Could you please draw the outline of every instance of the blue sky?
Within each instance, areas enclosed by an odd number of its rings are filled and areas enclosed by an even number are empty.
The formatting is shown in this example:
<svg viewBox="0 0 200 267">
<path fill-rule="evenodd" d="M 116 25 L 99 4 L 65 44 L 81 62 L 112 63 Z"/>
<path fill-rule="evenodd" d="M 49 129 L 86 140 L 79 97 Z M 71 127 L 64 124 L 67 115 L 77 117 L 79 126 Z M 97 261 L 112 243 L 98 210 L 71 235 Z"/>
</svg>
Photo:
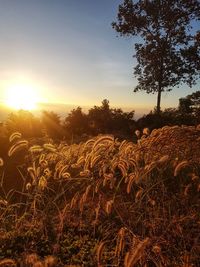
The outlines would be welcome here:
<svg viewBox="0 0 200 267">
<path fill-rule="evenodd" d="M 133 76 L 133 68 L 136 63 L 132 57 L 133 53 L 134 39 L 117 37 L 117 33 L 111 28 L 111 22 L 116 18 L 118 6 L 122 1 L 118 0 L 24 0 L 6 0 L 1 2 L 0 20 L 0 101 L 3 101 L 3 94 L 12 83 L 29 83 L 39 92 L 38 94 L 41 101 L 71 104 L 83 106 L 98 105 L 106 98 L 110 100 L 111 105 L 125 108 L 151 110 L 156 104 L 156 95 L 149 95 L 141 92 L 133 93 L 133 88 L 137 84 L 137 80 Z M 161 107 L 174 107 L 178 105 L 178 99 L 200 89 L 199 84 L 192 89 L 185 87 L 176 88 L 170 93 L 163 93 Z"/>
</svg>

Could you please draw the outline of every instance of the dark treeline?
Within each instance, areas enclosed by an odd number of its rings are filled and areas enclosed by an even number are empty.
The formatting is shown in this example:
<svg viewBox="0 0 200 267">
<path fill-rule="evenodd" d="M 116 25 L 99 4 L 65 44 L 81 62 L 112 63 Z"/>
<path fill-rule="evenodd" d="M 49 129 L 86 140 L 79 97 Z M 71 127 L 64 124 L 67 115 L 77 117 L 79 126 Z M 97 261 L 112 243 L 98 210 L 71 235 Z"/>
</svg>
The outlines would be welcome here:
<svg viewBox="0 0 200 267">
<path fill-rule="evenodd" d="M 115 108 L 111 108 L 107 99 L 103 100 L 100 106 L 95 106 L 90 109 L 86 115 L 80 106 L 74 109 L 62 120 L 56 112 L 43 111 L 40 118 L 34 116 L 31 112 L 21 110 L 15 113 L 11 113 L 0 127 L 0 139 L 1 153 L 7 149 L 6 145 L 9 135 L 18 130 L 22 134 L 24 138 L 40 140 L 40 137 L 44 142 L 44 138 L 51 138 L 56 142 L 65 141 L 68 143 L 74 143 L 87 140 L 90 137 L 100 134 L 112 134 L 116 137 L 122 139 L 128 139 L 134 141 L 135 136 L 134 132 L 138 129 L 141 130 L 146 127 L 152 130 L 167 125 L 195 125 L 200 123 L 200 90 L 183 98 L 179 99 L 179 106 L 176 108 L 167 108 L 158 115 L 155 110 L 137 120 L 134 119 L 134 111 L 128 112 L 123 112 L 122 109 Z"/>
</svg>

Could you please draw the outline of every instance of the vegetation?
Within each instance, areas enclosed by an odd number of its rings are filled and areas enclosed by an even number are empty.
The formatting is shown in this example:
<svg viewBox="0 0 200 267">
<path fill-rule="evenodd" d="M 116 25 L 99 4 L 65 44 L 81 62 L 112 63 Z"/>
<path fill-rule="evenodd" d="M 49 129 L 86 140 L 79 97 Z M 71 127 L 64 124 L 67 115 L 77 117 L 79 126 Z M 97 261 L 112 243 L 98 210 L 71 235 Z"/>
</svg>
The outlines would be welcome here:
<svg viewBox="0 0 200 267">
<path fill-rule="evenodd" d="M 198 0 L 183 0 L 179 1 L 175 0 L 150 0 L 140 1 L 124 0 L 124 3 L 119 5 L 118 18 L 117 22 L 113 22 L 113 28 L 123 36 L 138 36 L 140 37 L 135 45 L 135 54 L 138 64 L 135 68 L 134 74 L 138 79 L 138 85 L 135 87 L 134 92 L 141 90 L 151 93 L 157 93 L 157 113 L 160 113 L 161 93 L 166 90 L 170 91 L 173 87 L 185 82 L 191 87 L 199 76 L 200 64 L 200 44 L 199 39 L 200 33 L 196 30 L 192 28 L 192 22 L 200 20 L 200 4 Z"/>
<path fill-rule="evenodd" d="M 36 118 L 29 112 L 22 110 L 9 115 L 8 119 L 0 126 L 0 266 L 129 266 L 154 266 L 198 266 L 199 258 L 199 209 L 200 171 L 199 167 L 200 159 L 199 95 L 198 91 L 181 99 L 178 108 L 164 110 L 159 115 L 155 110 L 135 121 L 133 112 L 124 112 L 120 109 L 110 108 L 108 100 L 103 100 L 101 106 L 93 106 L 86 115 L 80 107 L 71 111 L 63 121 L 53 112 L 43 112 L 41 118 Z"/>
<path fill-rule="evenodd" d="M 0 213 L 0 266 L 46 266 L 151 266 L 198 266 L 200 253 L 199 246 L 199 223 L 200 219 L 199 210 L 200 200 L 198 196 L 200 188 L 200 127 L 190 126 L 165 126 L 150 133 L 149 129 L 144 129 L 143 134 L 137 130 L 136 135 L 141 136 L 136 143 L 125 140 L 120 140 L 111 135 L 99 135 L 79 144 L 55 143 L 51 140 L 47 143 L 34 144 L 26 139 L 18 132 L 13 133 L 9 139 L 8 157 L 0 159 L 1 184 Z M 18 167 L 24 180 L 21 189 L 6 190 L 4 186 L 6 175 L 6 162 L 23 156 L 23 160 Z"/>
<path fill-rule="evenodd" d="M 19 131 L 25 138 L 32 139 L 33 144 L 35 138 L 39 143 L 45 140 L 47 141 L 51 139 L 58 143 L 62 141 L 69 143 L 78 143 L 81 141 L 85 141 L 91 137 L 100 134 L 111 134 L 120 139 L 120 140 L 127 139 L 136 142 L 135 130 L 139 129 L 148 128 L 151 130 L 162 127 L 166 125 L 198 125 L 200 122 L 200 101 L 199 99 L 200 91 L 196 91 L 196 92 L 183 98 L 179 99 L 179 106 L 176 108 L 169 108 L 162 111 L 158 115 L 156 109 L 148 114 L 136 120 L 134 117 L 135 111 L 125 112 L 118 108 L 111 108 L 108 100 L 104 99 L 100 106 L 95 106 L 89 109 L 88 113 L 84 113 L 81 107 L 72 110 L 64 119 L 59 117 L 59 115 L 53 112 L 45 111 L 44 110 L 40 118 L 36 117 L 28 111 L 20 110 L 15 113 L 11 113 L 5 121 L 0 124 L 0 146 L 1 144 L 0 156 L 5 155 L 8 148 L 6 138 L 15 131 Z"/>
<path fill-rule="evenodd" d="M 52 111 L 43 111 L 40 119 L 29 112 L 21 110 L 8 116 L 7 120 L 0 124 L 0 266 L 43 267 L 103 266 L 148 267 L 198 267 L 200 262 L 200 197 L 200 91 L 179 99 L 179 107 L 160 110 L 161 92 L 167 91 L 183 82 L 191 86 L 195 83 L 199 75 L 200 65 L 200 32 L 190 31 L 192 22 L 200 19 L 200 4 L 198 0 L 153 0 L 139 1 L 126 0 L 119 6 L 118 21 L 113 23 L 114 29 L 122 35 L 140 36 L 141 42 L 135 44 L 137 63 L 134 74 L 138 77 L 138 84 L 133 91 L 144 90 L 148 93 L 157 93 L 157 108 L 136 121 L 134 117 L 134 111 L 124 112 L 120 109 L 111 108 L 108 100 L 104 99 L 100 106 L 95 106 L 89 109 L 88 113 L 84 113 L 81 107 L 74 108 L 64 119 Z"/>
</svg>

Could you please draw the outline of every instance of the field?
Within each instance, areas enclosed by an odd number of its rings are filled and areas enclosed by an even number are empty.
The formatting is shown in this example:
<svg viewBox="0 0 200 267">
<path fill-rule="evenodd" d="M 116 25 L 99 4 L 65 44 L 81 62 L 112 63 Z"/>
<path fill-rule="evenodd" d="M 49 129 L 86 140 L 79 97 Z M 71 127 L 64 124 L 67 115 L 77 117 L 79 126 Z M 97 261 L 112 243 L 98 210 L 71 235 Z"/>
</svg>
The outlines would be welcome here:
<svg viewBox="0 0 200 267">
<path fill-rule="evenodd" d="M 10 144 L 7 160 L 0 159 L 1 194 L 0 199 L 0 266 L 99 266 L 151 267 L 172 266 L 183 267 L 200 266 L 200 200 L 199 196 L 200 186 L 200 126 L 166 126 L 149 133 L 148 129 L 144 129 L 142 136 L 137 131 L 138 141 L 134 143 L 126 140 L 120 141 L 111 135 L 100 135 L 85 142 L 78 144 L 69 145 L 63 142 L 56 144 L 51 140 L 40 145 L 34 144 L 29 140 L 25 140 L 19 132 L 12 133 L 9 140 Z M 9 161 L 15 162 L 17 171 L 21 175 L 19 188 L 5 188 L 6 180 L 6 166 L 9 166 Z M 12 176 L 16 184 L 15 172 Z"/>
</svg>

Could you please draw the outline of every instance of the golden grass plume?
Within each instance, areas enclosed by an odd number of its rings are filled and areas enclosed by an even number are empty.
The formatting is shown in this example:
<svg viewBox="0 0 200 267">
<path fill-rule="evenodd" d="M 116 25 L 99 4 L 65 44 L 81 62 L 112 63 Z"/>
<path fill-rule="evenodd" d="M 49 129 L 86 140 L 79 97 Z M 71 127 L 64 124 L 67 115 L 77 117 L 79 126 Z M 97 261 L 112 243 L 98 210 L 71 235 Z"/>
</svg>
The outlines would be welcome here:
<svg viewBox="0 0 200 267">
<path fill-rule="evenodd" d="M 28 141 L 26 140 L 23 140 L 19 141 L 12 146 L 11 147 L 8 152 L 8 156 L 10 157 L 17 152 L 22 150 L 28 147 Z"/>
</svg>

